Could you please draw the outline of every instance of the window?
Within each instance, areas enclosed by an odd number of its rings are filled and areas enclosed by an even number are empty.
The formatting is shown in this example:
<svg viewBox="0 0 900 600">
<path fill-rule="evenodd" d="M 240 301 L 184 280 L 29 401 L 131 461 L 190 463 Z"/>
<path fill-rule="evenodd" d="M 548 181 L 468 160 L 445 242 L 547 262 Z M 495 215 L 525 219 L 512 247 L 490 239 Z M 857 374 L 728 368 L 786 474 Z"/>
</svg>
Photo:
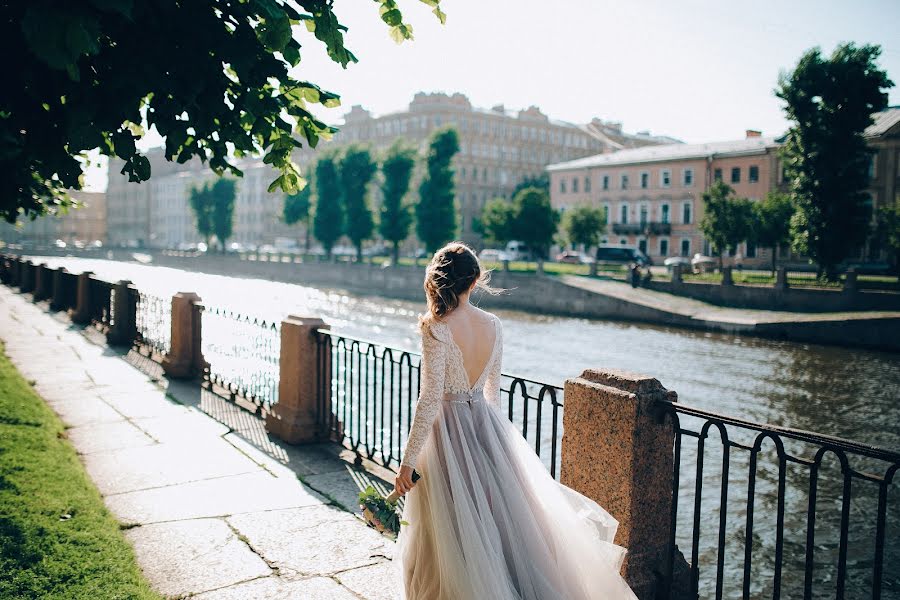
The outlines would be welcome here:
<svg viewBox="0 0 900 600">
<path fill-rule="evenodd" d="M 682 239 L 681 242 L 680 255 L 683 257 L 690 257 L 690 248 L 691 244 L 690 239 Z"/>
<path fill-rule="evenodd" d="M 740 183 L 741 175 L 741 171 L 740 167 L 733 167 L 731 170 L 731 183 Z"/>
<path fill-rule="evenodd" d="M 584 180 L 584 192 L 588 193 L 591 192 L 591 181 L 590 177 L 585 177 Z"/>
<path fill-rule="evenodd" d="M 578 193 L 579 187 L 579 181 L 577 177 L 573 177 L 572 182 L 572 192 L 574 193 Z"/>
<path fill-rule="evenodd" d="M 717 181 L 722 181 L 722 168 L 718 168 L 714 170 L 714 180 Z"/>
<path fill-rule="evenodd" d="M 566 183 L 565 178 L 561 178 L 560 181 L 560 193 L 566 193 Z"/>
<path fill-rule="evenodd" d="M 748 180 L 749 183 L 755 183 L 759 181 L 759 167 L 754 165 L 749 167 Z"/>
<path fill-rule="evenodd" d="M 755 258 L 757 254 L 756 249 L 756 245 L 750 242 L 746 242 L 746 258 Z"/>
<path fill-rule="evenodd" d="M 605 174 L 602 178 L 602 189 L 604 190 L 608 190 L 609 188 L 609 176 Z"/>
<path fill-rule="evenodd" d="M 628 188 L 628 181 L 629 179 L 627 174 L 621 174 L 620 182 L 620 186 L 623 190 Z"/>
<path fill-rule="evenodd" d="M 669 250 L 669 240 L 665 238 L 659 239 L 659 252 L 660 256 L 664 257 L 668 256 Z"/>
<path fill-rule="evenodd" d="M 645 203 L 640 206 L 640 225 L 643 227 L 647 225 L 648 219 L 648 207 Z"/>
<path fill-rule="evenodd" d="M 487 175 L 487 169 L 485 168 L 483 168 L 482 173 L 482 181 L 486 182 L 488 178 Z"/>
<path fill-rule="evenodd" d="M 668 204 L 663 204 L 661 207 L 661 222 L 665 224 L 670 223 L 670 208 Z"/>
<path fill-rule="evenodd" d="M 684 169 L 683 174 L 683 186 L 689 187 L 693 185 L 693 180 L 694 174 L 693 169 L 687 168 L 689 169 Z"/>
<path fill-rule="evenodd" d="M 610 219 L 610 204 L 606 203 L 603 206 L 604 215 L 604 219 L 607 224 L 609 223 Z"/>
<path fill-rule="evenodd" d="M 620 207 L 620 224 L 627 224 L 628 220 L 628 205 L 623 203 Z"/>
<path fill-rule="evenodd" d="M 463 179 L 463 181 L 466 177 L 466 167 L 462 167 L 461 170 L 461 179 Z"/>
<path fill-rule="evenodd" d="M 626 238 L 620 238 L 620 244 L 623 245 L 627 245 L 628 242 Z"/>
<path fill-rule="evenodd" d="M 649 173 L 647 172 L 641 172 L 640 175 L 640 186 L 643 190 L 644 189 L 648 188 L 649 182 Z"/>
<path fill-rule="evenodd" d="M 647 241 L 646 239 L 643 239 L 639 240 L 638 246 L 641 252 L 645 254 L 647 253 Z"/>
<path fill-rule="evenodd" d="M 661 186 L 665 188 L 670 187 L 671 183 L 671 169 L 662 169 L 660 175 L 660 180 Z"/>
<path fill-rule="evenodd" d="M 682 224 L 692 224 L 692 204 L 688 202 L 683 203 Z"/>
<path fill-rule="evenodd" d="M 877 172 L 876 168 L 877 152 L 872 155 L 871 160 L 869 164 L 868 171 L 867 175 L 870 180 L 875 179 Z"/>
</svg>

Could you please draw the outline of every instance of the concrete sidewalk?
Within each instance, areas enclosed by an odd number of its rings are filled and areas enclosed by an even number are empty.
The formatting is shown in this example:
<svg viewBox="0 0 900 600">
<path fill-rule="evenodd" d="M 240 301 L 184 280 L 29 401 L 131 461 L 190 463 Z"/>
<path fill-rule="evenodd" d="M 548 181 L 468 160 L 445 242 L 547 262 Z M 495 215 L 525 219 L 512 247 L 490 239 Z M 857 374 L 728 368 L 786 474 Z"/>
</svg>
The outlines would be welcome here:
<svg viewBox="0 0 900 600">
<path fill-rule="evenodd" d="M 121 522 L 145 575 L 156 590 L 170 598 L 193 597 L 203 600 L 274 599 L 384 600 L 397 598 L 399 585 L 390 565 L 395 543 L 374 531 L 347 510 L 355 510 L 357 490 L 370 483 L 385 492 L 387 473 L 370 464 L 367 469 L 355 468 L 335 444 L 288 447 L 269 440 L 260 419 L 198 387 L 196 383 L 169 382 L 162 377 L 157 365 L 137 354 L 107 347 L 102 336 L 72 324 L 65 315 L 50 313 L 45 305 L 0 285 L 0 336 L 12 361 L 68 426 L 67 434 L 113 515 Z"/>
</svg>

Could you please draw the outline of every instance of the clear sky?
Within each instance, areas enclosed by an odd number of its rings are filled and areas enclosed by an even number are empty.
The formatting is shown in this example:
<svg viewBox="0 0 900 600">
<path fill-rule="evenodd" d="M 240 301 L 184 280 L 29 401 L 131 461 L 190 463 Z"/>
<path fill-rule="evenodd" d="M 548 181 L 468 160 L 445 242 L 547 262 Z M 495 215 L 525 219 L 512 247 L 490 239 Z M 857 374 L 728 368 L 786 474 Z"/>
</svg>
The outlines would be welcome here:
<svg viewBox="0 0 900 600">
<path fill-rule="evenodd" d="M 881 66 L 900 87 L 900 0 L 806 0 L 745 2 L 698 0 L 555 0 L 441 0 L 448 17 L 444 26 L 417 0 L 399 0 L 407 21 L 413 25 L 415 40 L 397 45 L 388 36 L 388 28 L 379 20 L 376 2 L 341 0 L 335 2 L 335 14 L 349 29 L 345 42 L 360 60 L 345 70 L 328 60 L 322 45 L 304 30 L 301 34 L 302 60 L 295 74 L 342 95 L 342 107 L 317 112 L 329 122 L 338 124 L 348 107 L 358 103 L 377 114 L 403 110 L 417 91 L 463 92 L 476 106 L 488 107 L 501 103 L 512 109 L 536 105 L 552 118 L 584 124 L 594 117 L 622 122 L 627 132 L 646 130 L 692 142 L 743 138 L 744 129 L 761 129 L 765 135 L 779 135 L 787 126 L 780 101 L 772 95 L 780 70 L 792 68 L 805 50 L 818 45 L 827 54 L 841 41 L 882 45 Z M 88 184 L 101 190 L 105 185 L 105 173 L 91 172 Z M 900 105 L 900 88 L 890 90 L 890 105 Z M 149 145 L 159 144 L 159 137 L 146 140 Z"/>
</svg>

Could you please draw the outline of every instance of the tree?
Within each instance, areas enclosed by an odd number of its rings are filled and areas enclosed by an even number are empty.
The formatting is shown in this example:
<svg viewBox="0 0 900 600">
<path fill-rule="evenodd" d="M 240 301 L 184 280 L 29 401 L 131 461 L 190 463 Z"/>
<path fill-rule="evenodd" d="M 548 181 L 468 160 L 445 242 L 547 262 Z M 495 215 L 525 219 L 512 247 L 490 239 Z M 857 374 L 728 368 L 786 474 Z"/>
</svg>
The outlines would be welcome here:
<svg viewBox="0 0 900 600">
<path fill-rule="evenodd" d="M 863 136 L 864 129 L 873 122 L 872 114 L 887 107 L 888 95 L 884 90 L 894 85 L 875 62 L 881 52 L 880 47 L 871 45 L 857 46 L 851 43 L 838 46 L 829 58 L 823 58 L 818 47 L 803 54 L 794 71 L 780 75 L 776 96 L 785 101 L 785 112 L 792 124 L 782 150 L 785 172 L 790 182 L 791 197 L 796 209 L 792 222 L 793 244 L 796 250 L 811 257 L 818 264 L 819 276 L 829 280 L 837 280 L 837 265 L 865 241 L 871 217 L 864 191 L 868 184 L 868 171 L 871 155 Z"/>
<path fill-rule="evenodd" d="M 722 257 L 724 252 L 729 250 L 733 252 L 740 243 L 749 239 L 752 234 L 752 204 L 749 200 L 735 197 L 733 188 L 721 181 L 716 181 L 707 192 L 703 192 L 704 214 L 699 227 L 709 242 L 715 255 L 719 257 L 720 269 L 723 263 Z"/>
<path fill-rule="evenodd" d="M 200 187 L 194 187 L 190 189 L 189 203 L 195 219 L 195 227 L 197 232 L 204 240 L 208 249 L 212 237 L 214 233 L 213 218 L 213 197 L 211 185 L 207 182 Z"/>
<path fill-rule="evenodd" d="M 285 195 L 282 212 L 282 220 L 288 225 L 293 225 L 302 221 L 305 226 L 305 248 L 308 253 L 310 246 L 310 240 L 311 228 L 310 224 L 312 192 L 312 175 L 309 171 L 304 175 L 305 183 L 302 182 L 297 192 L 292 194 Z"/>
<path fill-rule="evenodd" d="M 426 173 L 419 190 L 419 201 L 416 205 L 417 236 L 424 242 L 427 252 L 432 253 L 455 237 L 457 229 L 455 197 L 454 171 L 451 165 L 453 157 L 459 150 L 458 133 L 453 127 L 436 130 L 432 135 L 426 160 Z"/>
<path fill-rule="evenodd" d="M 549 194 L 550 188 L 550 182 L 548 174 L 546 172 L 542 172 L 536 176 L 527 176 L 520 180 L 514 189 L 512 195 L 513 198 L 520 191 L 527 188 L 538 188 L 547 191 Z"/>
<path fill-rule="evenodd" d="M 512 230 L 515 239 L 522 241 L 535 253 L 539 261 L 546 258 L 558 228 L 560 217 L 559 211 L 552 208 L 548 191 L 537 188 L 527 188 L 520 191 L 513 199 L 515 214 Z"/>
<path fill-rule="evenodd" d="M 774 276 L 776 268 L 777 249 L 790 241 L 790 223 L 794 210 L 790 197 L 786 194 L 770 192 L 763 201 L 753 203 L 752 239 L 759 246 L 772 248 L 772 271 Z"/>
<path fill-rule="evenodd" d="M 873 237 L 873 242 L 876 246 L 885 250 L 892 265 L 899 278 L 900 278 L 900 205 L 890 205 L 882 206 L 877 213 L 876 221 L 875 234 Z"/>
<path fill-rule="evenodd" d="M 599 208 L 583 205 L 571 209 L 564 214 L 562 227 L 570 243 L 577 245 L 582 245 L 586 248 L 598 245 L 602 230 L 607 226 L 605 211 Z"/>
<path fill-rule="evenodd" d="M 488 243 L 502 245 L 514 239 L 513 229 L 516 216 L 515 206 L 510 202 L 502 198 L 496 198 L 487 202 L 482 211 L 477 232 L 482 234 Z"/>
<path fill-rule="evenodd" d="M 351 145 L 345 149 L 340 163 L 339 174 L 341 193 L 346 213 L 346 233 L 353 243 L 357 251 L 357 260 L 362 261 L 362 243 L 371 237 L 374 229 L 374 222 L 368 199 L 368 186 L 377 171 L 377 167 L 368 148 L 360 145 Z"/>
<path fill-rule="evenodd" d="M 301 57 L 299 40 L 294 37 L 295 26 L 305 24 L 307 32 L 324 44 L 329 58 L 343 67 L 358 60 L 344 45 L 344 31 L 329 2 L 318 0 L 246 0 L 241 2 L 154 0 L 68 2 L 34 0 L 27 2 L 5 2 L 0 5 L 0 29 L 5 61 L 16 66 L 5 74 L 0 96 L 0 215 L 12 223 L 20 216 L 33 217 L 72 203 L 65 189 L 82 189 L 86 152 L 93 150 L 125 160 L 122 172 L 133 182 L 151 178 L 150 161 L 135 148 L 149 126 L 165 138 L 165 158 L 182 162 L 199 156 L 217 173 L 242 174 L 231 160 L 250 154 L 265 153 L 265 160 L 281 172 L 269 188 L 294 193 L 301 179 L 289 156 L 304 143 L 314 148 L 321 137 L 329 137 L 334 129 L 314 117 L 307 104 L 339 105 L 339 97 L 295 76 Z M 381 17 L 396 42 L 412 38 L 412 28 L 404 22 L 395 0 L 379 0 Z M 423 0 L 443 23 L 438 0 Z"/>
<path fill-rule="evenodd" d="M 233 235 L 233 220 L 236 190 L 236 185 L 233 179 L 221 177 L 212 185 L 210 192 L 212 204 L 211 211 L 212 230 L 218 241 L 221 251 L 225 251 L 227 239 Z"/>
<path fill-rule="evenodd" d="M 399 259 L 399 246 L 408 237 L 412 219 L 410 208 L 405 201 L 415 163 L 416 150 L 398 139 L 388 150 L 381 167 L 384 178 L 382 186 L 382 201 L 379 224 L 379 231 L 383 239 L 393 244 L 393 264 L 397 264 Z"/>
<path fill-rule="evenodd" d="M 337 163 L 337 156 L 332 152 L 321 157 L 317 162 L 315 168 L 316 196 L 314 222 L 314 235 L 322 243 L 329 260 L 334 245 L 343 234 L 345 217 Z"/>
</svg>

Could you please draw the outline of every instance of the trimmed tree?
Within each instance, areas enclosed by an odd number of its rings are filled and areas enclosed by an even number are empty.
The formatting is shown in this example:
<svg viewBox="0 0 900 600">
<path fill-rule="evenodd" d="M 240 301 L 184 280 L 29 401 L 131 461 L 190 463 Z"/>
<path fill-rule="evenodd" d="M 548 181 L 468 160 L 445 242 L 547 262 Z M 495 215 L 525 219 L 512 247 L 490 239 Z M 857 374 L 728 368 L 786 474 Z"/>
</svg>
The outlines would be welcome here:
<svg viewBox="0 0 900 600">
<path fill-rule="evenodd" d="M 895 204 L 891 205 L 882 206 L 877 213 L 876 221 L 875 234 L 873 237 L 873 243 L 879 248 L 884 250 L 899 279 L 900 279 L 900 205 Z"/>
<path fill-rule="evenodd" d="M 703 193 L 704 215 L 700 223 L 700 228 L 705 237 L 709 241 L 715 255 L 719 257 L 719 265 L 721 270 L 723 263 L 723 253 L 729 250 L 734 251 L 738 244 L 751 238 L 752 232 L 752 204 L 749 200 L 736 197 L 733 188 L 721 181 L 716 181 L 709 190 Z"/>
<path fill-rule="evenodd" d="M 600 208 L 584 205 L 573 208 L 565 212 L 562 221 L 562 227 L 569 242 L 575 245 L 583 245 L 585 249 L 599 244 L 601 233 L 606 226 L 606 220 L 605 211 Z"/>
<path fill-rule="evenodd" d="M 312 192 L 312 173 L 308 171 L 305 175 L 305 182 L 302 182 L 299 189 L 296 193 L 285 195 L 283 204 L 282 215 L 282 220 L 288 225 L 293 225 L 303 221 L 305 228 L 305 250 L 308 252 L 310 248 L 311 228 L 310 220 L 312 212 L 311 210 Z"/>
<path fill-rule="evenodd" d="M 300 24 L 305 24 L 306 35 L 322 42 L 330 59 L 344 67 L 358 59 L 344 46 L 344 31 L 329 2 L 253 0 L 239 2 L 155 0 L 101 1 L 60 3 L 47 0 L 3 3 L 0 9 L 0 36 L 4 41 L 4 60 L 16 67 L 7 71 L 0 95 L 0 136 L 5 142 L 0 158 L 0 215 L 12 223 L 20 216 L 38 215 L 72 203 L 66 189 L 81 189 L 87 151 L 121 158 L 130 181 L 145 181 L 151 177 L 151 163 L 135 147 L 150 126 L 165 138 L 165 157 L 171 161 L 206 160 L 213 172 L 242 175 L 232 159 L 260 152 L 280 173 L 271 186 L 293 194 L 301 181 L 290 154 L 305 143 L 311 148 L 334 131 L 310 113 L 309 103 L 337 106 L 339 97 L 295 76 L 301 57 Z M 412 38 L 412 28 L 404 22 L 395 0 L 379 0 L 381 17 L 396 42 Z M 443 23 L 437 0 L 423 0 Z"/>
<path fill-rule="evenodd" d="M 377 171 L 377 167 L 368 148 L 360 145 L 350 145 L 343 153 L 339 169 L 339 177 L 346 218 L 346 233 L 356 248 L 358 262 L 363 260 L 362 248 L 363 242 L 371 237 L 374 229 L 374 222 L 368 199 L 368 186 Z"/>
<path fill-rule="evenodd" d="M 482 234 L 488 243 L 502 245 L 514 239 L 514 224 L 516 216 L 516 210 L 514 204 L 502 198 L 495 198 L 486 203 L 479 218 L 477 232 Z"/>
<path fill-rule="evenodd" d="M 894 85 L 875 62 L 881 52 L 880 46 L 847 44 L 838 46 L 829 58 L 823 58 L 819 48 L 811 49 L 803 55 L 793 72 L 781 75 L 776 93 L 786 103 L 785 110 L 788 119 L 793 122 L 782 150 L 785 173 L 789 179 L 791 197 L 796 209 L 791 225 L 794 249 L 811 257 L 817 263 L 819 276 L 831 281 L 838 280 L 838 264 L 862 245 L 868 233 L 871 216 L 865 192 L 869 182 L 868 172 L 871 156 L 862 133 L 873 122 L 872 114 L 885 108 L 889 98 L 885 90 Z"/>
<path fill-rule="evenodd" d="M 426 173 L 419 190 L 419 200 L 415 207 L 417 235 L 424 244 L 427 252 L 433 253 L 456 236 L 457 227 L 455 197 L 454 171 L 452 167 L 452 159 L 459 150 L 458 134 L 455 128 L 450 127 L 436 130 L 431 138 L 426 159 Z"/>
<path fill-rule="evenodd" d="M 763 201 L 753 203 L 752 239 L 759 246 L 771 248 L 772 252 L 772 271 L 773 277 L 776 269 L 777 249 L 790 241 L 790 223 L 794 210 L 789 196 L 781 193 L 770 192 Z"/>
<path fill-rule="evenodd" d="M 400 244 L 407 239 L 412 222 L 410 207 L 405 201 L 414 167 L 416 152 L 414 148 L 398 140 L 388 150 L 381 168 L 384 178 L 382 186 L 382 203 L 380 212 L 379 231 L 383 239 L 392 243 L 393 264 L 398 264 Z"/>
<path fill-rule="evenodd" d="M 227 240 L 233 235 L 233 221 L 236 191 L 236 185 L 235 180 L 223 177 L 218 179 L 212 186 L 210 191 L 212 202 L 211 216 L 213 232 L 218 240 L 220 250 L 224 252 Z"/>
<path fill-rule="evenodd" d="M 315 238 L 321 242 L 328 258 L 331 259 L 333 247 L 343 234 L 345 218 L 338 169 L 336 162 L 337 158 L 334 153 L 329 153 L 319 159 L 316 164 L 315 169 L 316 194 L 313 226 Z"/>
<path fill-rule="evenodd" d="M 213 219 L 212 215 L 213 211 L 213 199 L 211 186 L 208 182 L 199 187 L 192 187 L 190 191 L 189 202 L 190 207 L 194 216 L 195 228 L 200 237 L 203 238 L 208 248 L 212 237 L 214 233 Z"/>
<path fill-rule="evenodd" d="M 527 176 L 520 180 L 514 189 L 512 195 L 513 198 L 520 191 L 527 188 L 537 188 L 545 190 L 549 193 L 550 187 L 550 181 L 547 172 L 543 172 L 536 176 Z"/>
<path fill-rule="evenodd" d="M 534 252 L 539 262 L 546 259 L 550 247 L 557 232 L 560 218 L 559 211 L 552 208 L 548 191 L 537 188 L 524 188 L 513 199 L 515 214 L 512 231 L 514 238 L 523 242 Z"/>
</svg>

